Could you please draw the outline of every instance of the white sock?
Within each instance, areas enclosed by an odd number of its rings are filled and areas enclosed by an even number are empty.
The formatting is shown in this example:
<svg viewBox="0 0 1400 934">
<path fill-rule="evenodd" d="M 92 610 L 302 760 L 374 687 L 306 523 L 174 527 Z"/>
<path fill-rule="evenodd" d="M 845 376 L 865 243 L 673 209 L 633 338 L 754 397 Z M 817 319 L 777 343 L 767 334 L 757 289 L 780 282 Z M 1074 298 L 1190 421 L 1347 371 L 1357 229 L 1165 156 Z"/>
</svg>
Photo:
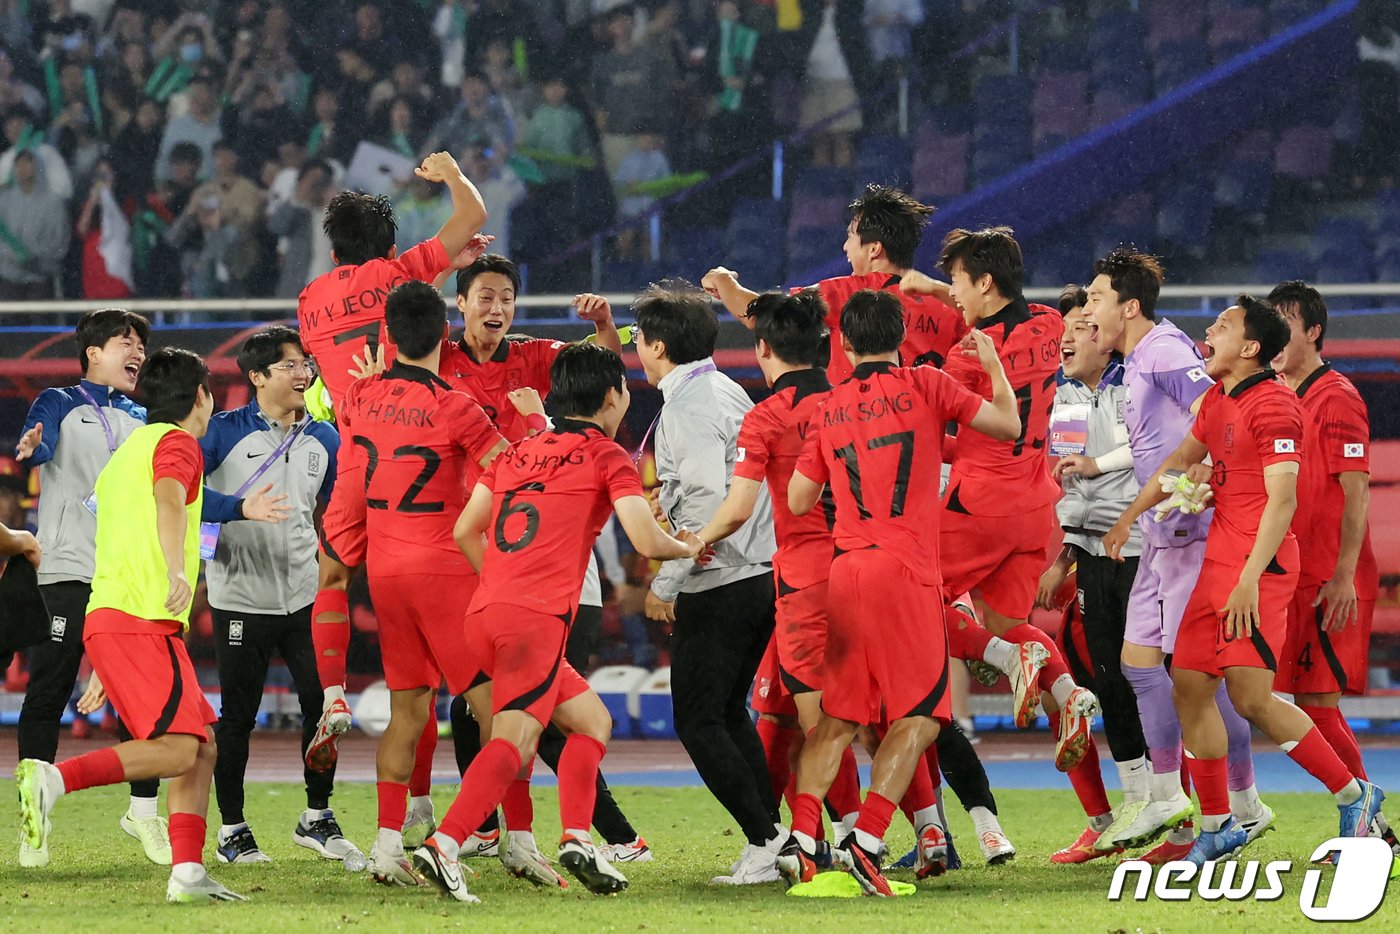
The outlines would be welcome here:
<svg viewBox="0 0 1400 934">
<path fill-rule="evenodd" d="M 873 853 L 878 853 L 883 841 L 868 832 L 858 829 L 854 831 L 855 843 L 868 852 Z"/>
<path fill-rule="evenodd" d="M 916 834 L 921 834 L 925 828 L 932 824 L 944 829 L 940 817 L 936 802 L 934 805 L 915 811 L 912 816 Z"/>
<path fill-rule="evenodd" d="M 218 833 L 218 840 L 220 844 L 225 843 L 241 830 L 248 828 L 247 821 L 235 824 L 222 824 Z"/>
<path fill-rule="evenodd" d="M 1089 818 L 1089 827 L 1093 830 L 1100 833 L 1107 829 L 1112 823 L 1113 819 L 1113 814 L 1111 811 L 1104 814 L 1094 816 Z"/>
<path fill-rule="evenodd" d="M 375 844 L 382 853 L 390 855 L 395 855 L 403 853 L 403 840 L 401 830 L 379 827 Z"/>
<path fill-rule="evenodd" d="M 778 833 L 763 844 L 764 849 L 776 854 L 785 845 L 788 840 L 790 835 L 788 829 L 777 824 Z"/>
<path fill-rule="evenodd" d="M 1019 657 L 1019 646 L 1015 644 L 993 636 L 984 652 L 983 660 L 999 669 L 1009 676 L 1012 670 L 1017 666 Z"/>
<path fill-rule="evenodd" d="M 200 882 L 208 875 L 203 863 L 193 862 L 173 864 L 171 874 L 173 879 L 181 884 L 190 885 Z"/>
<path fill-rule="evenodd" d="M 324 688 L 323 693 L 324 698 L 323 703 L 323 710 L 328 709 L 335 700 L 345 701 L 345 690 L 343 685 L 334 685 Z"/>
<path fill-rule="evenodd" d="M 1228 791 L 1231 813 L 1242 819 L 1246 819 L 1261 813 L 1262 805 L 1256 785 L 1252 784 L 1246 788 L 1238 791 L 1232 790 Z"/>
<path fill-rule="evenodd" d="M 792 831 L 792 836 L 798 843 L 803 852 L 809 854 L 815 853 L 816 849 L 816 842 L 812 837 L 805 833 L 797 831 Z"/>
<path fill-rule="evenodd" d="M 1335 793 L 1336 800 L 1342 805 L 1348 805 L 1357 801 L 1362 795 L 1362 790 L 1360 784 L 1356 779 L 1352 779 L 1343 789 Z"/>
<path fill-rule="evenodd" d="M 968 812 L 974 826 L 974 830 L 979 837 L 986 832 L 1002 832 L 997 816 L 984 806 L 972 807 Z"/>
<path fill-rule="evenodd" d="M 1202 832 L 1215 832 L 1220 830 L 1230 819 L 1231 814 L 1219 815 L 1206 815 L 1202 814 L 1200 820 Z"/>
<path fill-rule="evenodd" d="M 158 797 L 139 797 L 132 795 L 130 799 L 129 810 L 132 818 L 136 820 L 152 819 L 158 817 Z"/>
<path fill-rule="evenodd" d="M 510 842 L 518 843 L 522 847 L 530 851 L 537 851 L 538 847 L 532 831 L 522 831 L 508 830 L 508 837 Z"/>
<path fill-rule="evenodd" d="M 1072 677 L 1068 674 L 1062 674 L 1052 683 L 1050 692 L 1062 711 L 1067 707 L 1070 696 L 1077 687 Z"/>
<path fill-rule="evenodd" d="M 424 795 L 420 796 L 410 796 L 408 810 L 410 814 L 420 815 L 425 814 L 431 817 L 435 814 L 432 800 L 429 795 Z"/>
<path fill-rule="evenodd" d="M 1169 843 L 1180 846 L 1193 843 L 1195 839 L 1194 827 L 1189 823 L 1170 829 L 1167 839 Z"/>
<path fill-rule="evenodd" d="M 1182 793 L 1180 769 L 1167 772 L 1153 772 L 1149 779 L 1149 783 L 1151 794 L 1151 800 L 1157 802 L 1164 802 L 1174 798 Z"/>
<path fill-rule="evenodd" d="M 847 830 L 853 829 L 859 817 L 859 812 L 857 811 L 842 815 L 841 822 Z M 837 843 L 841 842 L 838 839 Z"/>
<path fill-rule="evenodd" d="M 1150 794 L 1150 773 L 1146 757 L 1138 758 L 1122 762 L 1115 762 L 1124 794 L 1123 802 L 1130 803 L 1149 799 Z"/>
<path fill-rule="evenodd" d="M 460 845 L 457 841 L 440 831 L 434 833 L 432 839 L 435 841 L 440 852 L 451 861 L 455 861 L 459 858 L 460 850 Z"/>
<path fill-rule="evenodd" d="M 304 810 L 301 818 L 301 822 L 304 827 L 309 827 L 311 823 L 322 819 L 329 813 L 329 809 L 324 810 L 307 808 L 309 809 Z"/>
<path fill-rule="evenodd" d="M 564 836 L 570 836 L 575 838 L 582 842 L 592 844 L 590 831 L 586 829 L 569 828 L 563 831 Z"/>
</svg>

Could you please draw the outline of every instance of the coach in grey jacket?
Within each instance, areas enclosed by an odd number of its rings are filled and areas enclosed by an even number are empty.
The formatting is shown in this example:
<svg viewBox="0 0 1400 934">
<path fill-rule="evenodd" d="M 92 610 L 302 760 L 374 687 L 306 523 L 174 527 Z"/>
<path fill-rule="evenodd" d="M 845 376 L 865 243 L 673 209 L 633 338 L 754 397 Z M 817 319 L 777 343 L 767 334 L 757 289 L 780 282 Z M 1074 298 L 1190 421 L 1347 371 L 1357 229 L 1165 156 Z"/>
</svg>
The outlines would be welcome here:
<svg viewBox="0 0 1400 934">
<path fill-rule="evenodd" d="M 1050 425 L 1050 455 L 1060 457 L 1053 470 L 1065 489 L 1056 511 L 1066 539 L 1060 556 L 1042 577 L 1037 602 L 1047 609 L 1057 608 L 1057 593 L 1074 566 L 1077 577 L 1077 604 L 1067 615 L 1061 641 L 1075 680 L 1090 687 L 1102 701 L 1105 733 L 1126 789 L 1132 789 L 1147 777 L 1145 746 L 1133 691 L 1123 675 L 1120 662 L 1128 605 L 1141 551 L 1141 534 L 1135 525 L 1121 563 L 1106 556 L 1101 538 L 1138 494 L 1124 414 L 1125 392 L 1122 382 L 1122 364 L 1094 346 L 1087 323 L 1071 317 L 1062 346 L 1062 368 Z M 1102 825 L 1090 829 L 1102 832 L 1112 815 L 1090 815 Z"/>
<path fill-rule="evenodd" d="M 213 778 L 222 821 L 216 842 L 222 862 L 267 862 L 244 817 L 244 784 L 249 740 L 261 703 L 269 664 L 274 654 L 282 656 L 295 686 L 303 716 L 302 756 L 320 717 L 323 699 L 311 636 L 311 610 L 318 576 L 316 510 L 329 499 L 336 475 L 339 434 L 328 424 L 312 421 L 305 412 L 303 393 L 316 376 L 294 329 L 270 325 L 249 337 L 239 352 L 238 362 L 256 395 L 246 406 L 214 415 L 202 440 L 207 488 L 240 496 L 271 483 L 286 495 L 291 517 L 279 525 L 240 523 L 222 526 L 206 570 L 221 691 L 221 712 L 215 735 L 220 749 Z M 354 847 L 345 840 L 329 806 L 334 772 L 304 770 L 307 806 L 292 832 L 292 841 L 330 859 L 343 859 Z"/>
<path fill-rule="evenodd" d="M 648 617 L 671 621 L 672 697 L 677 733 L 706 785 L 739 824 L 748 842 L 732 873 L 713 881 L 731 884 L 765 883 L 777 879 L 776 854 L 786 835 L 777 825 L 779 814 L 770 787 L 763 749 L 747 709 L 747 695 L 774 628 L 775 596 L 771 562 L 775 547 L 771 504 L 764 489 L 750 518 L 738 531 L 715 547 L 713 558 L 702 567 L 690 561 L 666 562 L 646 598 Z M 651 287 L 635 304 L 637 349 L 649 382 L 661 389 L 664 401 L 654 429 L 660 506 L 672 528 L 699 531 L 723 503 L 732 477 L 740 425 L 753 404 L 743 389 L 715 368 L 712 357 L 719 326 L 707 298 L 697 290 Z"/>
</svg>

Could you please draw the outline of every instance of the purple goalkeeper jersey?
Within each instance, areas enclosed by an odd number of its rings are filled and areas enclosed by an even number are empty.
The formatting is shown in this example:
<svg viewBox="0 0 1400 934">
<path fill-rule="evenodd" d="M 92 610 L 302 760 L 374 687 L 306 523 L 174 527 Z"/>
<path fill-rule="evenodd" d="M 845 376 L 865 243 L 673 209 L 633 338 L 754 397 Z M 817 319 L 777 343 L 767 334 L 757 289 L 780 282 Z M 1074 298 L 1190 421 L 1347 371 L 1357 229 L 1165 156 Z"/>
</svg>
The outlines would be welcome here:
<svg viewBox="0 0 1400 934">
<path fill-rule="evenodd" d="M 1168 321 L 1160 320 L 1126 357 L 1123 381 L 1126 392 L 1125 417 L 1138 485 L 1152 483 L 1165 459 L 1181 444 L 1195 420 L 1190 407 L 1215 382 L 1205 373 L 1204 362 L 1193 340 Z M 1191 517 L 1174 510 L 1166 520 L 1158 523 L 1151 511 L 1139 519 L 1145 543 L 1159 548 L 1178 546 L 1205 538 L 1213 511 L 1209 510 Z"/>
</svg>

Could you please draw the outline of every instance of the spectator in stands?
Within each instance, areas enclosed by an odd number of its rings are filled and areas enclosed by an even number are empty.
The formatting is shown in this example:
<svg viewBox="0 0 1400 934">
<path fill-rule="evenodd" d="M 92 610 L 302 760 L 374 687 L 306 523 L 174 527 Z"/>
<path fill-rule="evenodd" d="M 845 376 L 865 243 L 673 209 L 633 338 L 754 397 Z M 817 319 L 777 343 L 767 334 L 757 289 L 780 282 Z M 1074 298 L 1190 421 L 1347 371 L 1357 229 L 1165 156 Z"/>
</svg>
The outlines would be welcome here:
<svg viewBox="0 0 1400 934">
<path fill-rule="evenodd" d="M 406 97 L 398 97 L 381 106 L 375 117 L 376 131 L 372 138 L 373 142 L 395 151 L 409 159 L 416 160 L 420 149 L 419 142 L 421 135 L 418 130 L 416 110 L 410 98 Z"/>
<path fill-rule="evenodd" d="M 522 120 L 537 107 L 540 95 L 537 86 L 528 80 L 510 45 L 503 39 L 495 39 L 484 48 L 482 69 L 491 85 L 517 118 Z"/>
<path fill-rule="evenodd" d="M 1400 33 L 1385 19 L 1386 11 L 1371 11 L 1362 18 L 1358 49 L 1360 61 L 1356 71 L 1362 123 L 1357 145 L 1357 176 L 1355 186 L 1359 188 L 1371 183 L 1394 180 L 1400 173 L 1400 154 L 1395 141 L 1400 140 Z M 1400 15 L 1388 14 L 1399 20 Z"/>
<path fill-rule="evenodd" d="M 238 294 L 238 283 L 232 278 L 229 261 L 233 256 L 238 234 L 235 228 L 225 223 L 221 213 L 219 196 L 207 194 L 191 200 L 185 212 L 165 234 L 165 241 L 180 253 L 180 268 L 184 276 L 186 295 L 191 298 L 215 298 Z"/>
<path fill-rule="evenodd" d="M 643 132 L 634 136 L 634 147 L 623 158 L 613 178 L 614 189 L 619 193 L 618 219 L 630 218 L 646 212 L 657 200 L 655 196 L 644 191 L 642 185 L 665 178 L 671 174 L 671 167 L 661 147 L 662 139 L 657 133 Z M 638 230 L 634 228 L 623 232 L 617 237 L 617 252 L 622 259 L 641 259 Z"/>
<path fill-rule="evenodd" d="M 75 225 L 81 253 L 81 284 L 83 297 L 89 299 L 124 299 L 132 296 L 133 282 L 130 225 L 112 194 L 114 175 L 111 165 L 104 160 L 96 168 L 88 197 L 81 209 Z"/>
<path fill-rule="evenodd" d="M 141 42 L 131 42 L 121 47 L 118 58 L 103 70 L 101 100 L 109 118 L 108 132 L 113 138 L 124 129 L 135 115 L 137 109 L 146 97 L 145 88 L 152 75 L 152 64 L 147 46 Z"/>
<path fill-rule="evenodd" d="M 495 42 L 500 42 L 512 50 L 518 45 L 525 56 L 533 55 L 542 48 L 538 25 L 534 12 L 518 0 L 481 0 L 471 18 L 467 36 L 467 52 L 470 61 L 481 61 L 487 48 Z"/>
<path fill-rule="evenodd" d="M 157 59 L 172 58 L 192 69 L 202 62 L 218 63 L 223 61 L 223 55 L 213 31 L 208 14 L 187 10 L 174 20 L 155 42 L 153 52 Z"/>
<path fill-rule="evenodd" d="M 12 180 L 16 158 L 22 151 L 30 151 L 35 155 L 39 169 L 39 186 L 66 202 L 72 197 L 73 189 L 71 175 L 66 163 L 57 149 L 43 141 L 43 131 L 34 125 L 33 114 L 21 107 L 10 109 L 5 115 L 3 129 L 7 149 L 0 157 L 0 185 L 8 185 Z"/>
<path fill-rule="evenodd" d="M 299 122 L 283 97 L 280 86 L 251 71 L 248 78 L 231 99 L 235 109 L 226 122 L 243 165 L 247 167 L 260 166 L 276 156 L 279 143 L 298 131 Z"/>
<path fill-rule="evenodd" d="M 323 85 L 314 92 L 312 100 L 313 122 L 307 137 L 306 150 L 309 156 L 337 161 L 343 166 L 349 165 L 359 141 L 357 123 L 362 127 L 362 121 L 358 121 L 343 112 L 338 89 L 330 85 Z"/>
<path fill-rule="evenodd" d="M 90 180 L 92 170 L 104 152 L 105 144 L 96 134 L 91 114 L 85 102 L 79 100 L 68 103 L 49 127 L 49 137 L 68 168 L 76 189 L 82 190 Z"/>
<path fill-rule="evenodd" d="M 362 125 L 369 115 L 368 102 L 371 90 L 379 82 L 379 73 L 358 48 L 348 47 L 336 51 L 337 71 L 334 79 L 337 84 L 344 118 Z"/>
<path fill-rule="evenodd" d="M 210 196 L 217 198 L 222 226 L 231 230 L 230 247 L 224 257 L 234 291 L 239 294 L 246 292 L 246 285 L 261 258 L 260 231 L 267 197 L 257 185 L 240 172 L 239 156 L 230 144 L 222 140 L 214 145 L 214 170 L 211 178 L 192 193 L 192 200 L 202 202 Z"/>
<path fill-rule="evenodd" d="M 862 34 L 859 23 L 854 21 L 860 10 L 853 4 L 840 4 L 835 0 L 820 0 L 819 4 L 803 2 L 803 32 L 810 35 L 801 107 L 800 128 L 807 129 L 832 118 L 812 139 L 814 165 L 850 167 L 855 160 L 851 136 L 861 130 L 863 125 L 855 80 L 864 65 L 863 57 L 854 54 Z"/>
<path fill-rule="evenodd" d="M 321 227 L 320 219 L 335 190 L 332 181 L 334 173 L 330 165 L 320 158 L 308 161 L 296 173 L 295 187 L 291 196 L 281 201 L 270 210 L 267 221 L 269 231 L 279 238 L 278 247 L 281 263 L 275 294 L 281 298 L 295 298 L 309 281 L 333 268 L 330 243 Z"/>
<path fill-rule="evenodd" d="M 543 99 L 532 115 L 521 140 L 522 152 L 536 162 L 546 185 L 563 182 L 572 183 L 579 171 L 578 161 L 592 158 L 594 154 L 584 115 L 567 101 L 568 89 L 562 76 L 552 75 L 545 79 L 542 88 Z M 558 200 L 557 196 L 545 195 L 552 200 Z"/>
<path fill-rule="evenodd" d="M 407 99 L 418 112 L 425 113 L 436 103 L 435 89 L 426 82 L 424 68 L 418 63 L 406 60 L 395 63 L 388 76 L 375 85 L 370 93 L 368 103 L 371 112 L 376 112 L 393 99 L 401 97 Z"/>
<path fill-rule="evenodd" d="M 469 145 L 476 145 L 501 153 L 509 153 L 512 149 L 514 138 L 513 120 L 507 105 L 493 93 L 486 76 L 481 71 L 473 71 L 466 75 L 460 86 L 460 97 L 453 110 L 434 126 L 425 145 L 425 151 L 464 152 Z"/>
<path fill-rule="evenodd" d="M 0 35 L 0 110 L 7 110 L 16 106 L 25 108 L 32 113 L 42 112 L 46 105 L 45 99 L 38 89 L 15 74 L 14 63 L 4 38 Z"/>
<path fill-rule="evenodd" d="M 445 0 L 438 7 L 432 22 L 432 32 L 438 43 L 441 53 L 438 74 L 439 83 L 446 88 L 459 85 L 464 75 L 464 63 L 466 56 L 466 29 L 467 23 L 466 0 Z"/>
<path fill-rule="evenodd" d="M 206 75 L 197 74 L 190 82 L 186 90 L 188 102 L 188 113 L 169 119 L 163 135 L 156 170 L 156 179 L 161 182 L 168 178 L 171 170 L 170 155 L 176 145 L 185 142 L 194 144 L 201 153 L 201 166 L 212 166 L 213 143 L 222 138 L 220 106 L 213 86 Z"/>
<path fill-rule="evenodd" d="M 877 68 L 889 71 L 899 72 L 905 70 L 912 51 L 911 32 L 923 23 L 925 16 L 924 6 L 921 0 L 865 0 L 863 22 L 866 28 L 870 58 Z"/>
<path fill-rule="evenodd" d="M 69 244 L 69 216 L 63 199 L 43 188 L 39 182 L 38 161 L 34 152 L 23 149 L 13 160 L 13 184 L 0 190 L 0 299 L 11 301 L 40 301 L 54 298 L 54 279 L 60 268 Z"/>
<path fill-rule="evenodd" d="M 135 107 L 134 116 L 116 135 L 108 152 L 108 157 L 115 171 L 114 190 L 119 203 L 142 198 L 155 187 L 154 171 L 158 159 L 163 131 L 161 123 L 162 111 L 157 102 L 145 97 Z"/>
<path fill-rule="evenodd" d="M 593 66 L 593 85 L 596 123 L 601 134 L 602 155 L 610 178 L 614 178 L 622 160 L 635 146 L 634 135 L 645 130 L 669 131 L 672 117 L 672 93 L 675 80 L 675 65 L 667 49 L 652 45 L 639 45 L 633 40 L 634 14 L 631 4 L 623 4 L 609 12 L 607 22 L 608 35 L 612 42 L 611 48 L 595 59 Z"/>
<path fill-rule="evenodd" d="M 354 35 L 343 48 L 351 51 L 373 72 L 386 73 L 391 64 L 403 58 L 399 35 L 394 32 L 385 32 L 383 11 L 377 3 L 364 2 L 357 5 L 354 14 Z"/>
<path fill-rule="evenodd" d="M 178 251 L 171 247 L 166 237 L 170 228 L 188 210 L 193 192 L 199 183 L 199 172 L 204 159 L 198 146 L 189 142 L 175 144 L 171 152 L 169 177 L 156 183 L 156 188 L 144 194 L 139 207 L 132 219 L 133 264 L 138 294 L 143 297 L 173 297 L 183 293 L 183 281 Z"/>
<path fill-rule="evenodd" d="M 480 233 L 496 238 L 491 247 L 492 252 L 507 256 L 511 255 L 511 212 L 525 197 L 526 187 L 514 170 L 508 166 L 500 155 L 479 146 L 471 146 L 466 150 L 462 162 L 481 195 L 483 202 L 488 206 L 489 218 Z"/>
<path fill-rule="evenodd" d="M 96 44 L 96 28 L 92 17 L 84 13 L 74 12 L 72 0 L 50 0 L 46 17 L 39 23 L 35 37 L 35 44 L 43 56 L 61 59 L 66 56 L 76 56 L 84 50 L 90 55 Z"/>
</svg>

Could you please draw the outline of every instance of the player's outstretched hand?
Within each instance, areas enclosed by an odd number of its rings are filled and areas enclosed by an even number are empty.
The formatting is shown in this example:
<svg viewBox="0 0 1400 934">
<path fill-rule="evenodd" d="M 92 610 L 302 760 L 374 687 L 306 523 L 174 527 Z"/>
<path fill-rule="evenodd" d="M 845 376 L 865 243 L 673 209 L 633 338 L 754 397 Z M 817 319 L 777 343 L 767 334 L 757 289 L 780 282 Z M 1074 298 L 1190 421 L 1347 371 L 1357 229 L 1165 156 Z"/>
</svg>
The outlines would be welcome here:
<svg viewBox="0 0 1400 934">
<path fill-rule="evenodd" d="M 16 460 L 21 461 L 28 459 L 42 442 L 43 424 L 40 422 L 22 436 L 17 446 Z"/>
<path fill-rule="evenodd" d="M 675 623 L 675 603 L 662 601 L 654 592 L 648 591 L 644 607 L 645 614 L 650 620 Z"/>
<path fill-rule="evenodd" d="M 487 252 L 491 243 L 497 238 L 493 236 L 479 233 L 472 236 L 465 247 L 459 251 L 450 264 L 450 268 L 458 271 L 466 269 Z"/>
<path fill-rule="evenodd" d="M 1339 631 L 1358 618 L 1358 599 L 1353 578 L 1349 575 L 1335 576 L 1323 585 L 1313 603 L 1314 608 L 1320 605 L 1324 608 L 1323 630 L 1329 632 Z"/>
<path fill-rule="evenodd" d="M 719 298 L 720 279 L 726 278 L 732 282 L 737 280 L 737 274 L 733 271 L 721 266 L 713 268 L 701 278 L 701 288 L 713 297 Z"/>
<path fill-rule="evenodd" d="M 93 671 L 83 694 L 77 702 L 76 707 L 79 713 L 86 715 L 96 712 L 102 708 L 107 699 L 105 689 L 97 673 Z"/>
<path fill-rule="evenodd" d="M 1240 580 L 1230 594 L 1225 606 L 1219 611 L 1226 621 L 1226 638 L 1250 638 L 1259 621 L 1259 588 L 1257 580 L 1252 581 Z"/>
<path fill-rule="evenodd" d="M 1123 524 L 1120 520 L 1102 538 L 1103 545 L 1107 556 L 1120 563 L 1124 561 L 1122 550 L 1130 538 L 1131 526 Z"/>
<path fill-rule="evenodd" d="M 441 183 L 462 175 L 460 167 L 454 157 L 446 152 L 440 151 L 429 154 L 415 171 L 415 175 L 428 181 Z"/>
<path fill-rule="evenodd" d="M 290 517 L 291 513 L 287 494 L 271 495 L 273 484 L 269 483 L 245 499 L 243 503 L 243 514 L 245 519 L 273 524 L 279 523 Z"/>
<path fill-rule="evenodd" d="M 183 570 L 168 572 L 169 588 L 168 595 L 164 605 L 165 609 L 175 615 L 182 613 L 190 604 L 192 597 L 192 589 L 184 574 Z"/>
<path fill-rule="evenodd" d="M 508 392 L 508 399 L 519 413 L 524 416 L 537 415 L 544 416 L 545 410 L 541 396 L 535 388 L 526 386 Z"/>
<path fill-rule="evenodd" d="M 386 368 L 385 357 L 385 345 L 381 344 L 373 350 L 367 342 L 364 346 L 363 358 L 357 354 L 352 355 L 353 367 L 347 370 L 348 374 L 357 379 L 363 379 L 384 372 Z"/>
<path fill-rule="evenodd" d="M 964 353 L 978 358 L 980 364 L 988 373 L 992 373 L 1000 365 L 996 348 L 991 338 L 984 331 L 973 328 L 963 340 Z"/>
<path fill-rule="evenodd" d="M 1099 467 L 1095 458 L 1080 454 L 1071 454 L 1060 458 L 1052 468 L 1052 476 L 1057 479 L 1067 476 L 1079 476 L 1089 479 L 1100 476 L 1102 472 Z"/>
<path fill-rule="evenodd" d="M 603 296 L 592 293 L 584 293 L 575 296 L 571 303 L 576 309 L 578 317 L 582 320 L 592 322 L 607 322 L 612 320 L 612 312 L 610 304 Z"/>
</svg>

